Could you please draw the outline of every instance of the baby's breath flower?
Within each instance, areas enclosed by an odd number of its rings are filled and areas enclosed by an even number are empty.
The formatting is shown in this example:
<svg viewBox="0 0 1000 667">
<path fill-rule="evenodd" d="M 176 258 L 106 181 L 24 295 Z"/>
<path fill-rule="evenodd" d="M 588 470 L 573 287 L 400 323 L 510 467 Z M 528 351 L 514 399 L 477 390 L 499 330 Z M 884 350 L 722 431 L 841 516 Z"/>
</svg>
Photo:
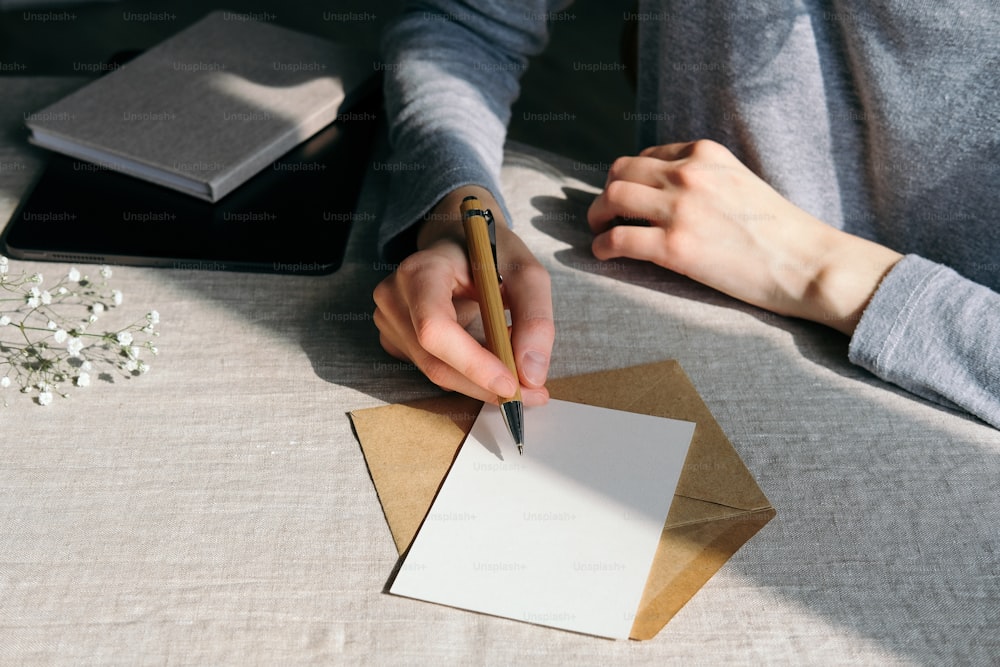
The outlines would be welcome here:
<svg viewBox="0 0 1000 667">
<path fill-rule="evenodd" d="M 93 279 L 72 266 L 50 290 L 42 289 L 43 277 L 40 273 L 10 275 L 10 262 L 0 255 L 0 350 L 0 389 L 15 386 L 41 406 L 51 405 L 57 395 L 68 398 L 67 386 L 86 387 L 93 383 L 93 376 L 101 365 L 128 378 L 149 372 L 149 364 L 139 359 L 142 349 L 158 352 L 151 344 L 151 338 L 160 334 L 152 328 L 160 321 L 157 311 L 148 311 L 145 317 L 126 326 L 100 331 L 93 330 L 98 319 L 113 318 L 111 312 L 124 302 L 124 294 L 107 283 L 113 272 L 106 266 L 99 269 L 100 276 Z M 6 399 L 0 401 L 0 407 L 9 405 Z"/>
<path fill-rule="evenodd" d="M 39 404 L 43 406 L 51 404 L 53 398 L 52 389 L 48 384 L 43 382 L 38 384 L 37 388 L 39 392 L 38 399 Z"/>
<path fill-rule="evenodd" d="M 70 357 L 79 357 L 83 347 L 83 341 L 80 337 L 74 336 L 69 338 L 66 346 L 67 352 Z"/>
</svg>

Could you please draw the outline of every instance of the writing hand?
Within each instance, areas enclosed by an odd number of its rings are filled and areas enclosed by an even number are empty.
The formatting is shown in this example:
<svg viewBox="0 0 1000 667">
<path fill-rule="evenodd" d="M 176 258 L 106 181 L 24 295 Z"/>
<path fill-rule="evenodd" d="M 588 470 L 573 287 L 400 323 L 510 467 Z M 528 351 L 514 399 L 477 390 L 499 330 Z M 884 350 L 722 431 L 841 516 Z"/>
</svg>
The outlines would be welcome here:
<svg viewBox="0 0 1000 667">
<path fill-rule="evenodd" d="M 394 357 L 411 360 L 435 385 L 496 404 L 498 396 L 512 396 L 520 382 L 524 405 L 536 405 L 548 401 L 548 393 L 544 386 L 555 336 L 549 275 L 502 219 L 499 205 L 486 189 L 467 185 L 449 194 L 433 209 L 418 234 L 417 251 L 404 260 L 395 271 L 375 288 L 375 321 L 383 348 Z M 511 312 L 512 346 L 520 377 L 515 378 L 503 363 L 478 342 L 464 328 L 479 315 L 459 211 L 460 200 L 469 195 L 477 196 L 496 216 L 497 247 L 505 303 Z"/>
</svg>

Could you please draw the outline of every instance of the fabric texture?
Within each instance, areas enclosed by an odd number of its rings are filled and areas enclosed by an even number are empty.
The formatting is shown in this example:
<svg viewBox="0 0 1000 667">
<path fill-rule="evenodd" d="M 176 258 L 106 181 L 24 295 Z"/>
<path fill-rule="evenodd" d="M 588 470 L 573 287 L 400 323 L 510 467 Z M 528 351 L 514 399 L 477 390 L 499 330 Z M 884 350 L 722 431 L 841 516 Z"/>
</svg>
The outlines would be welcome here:
<svg viewBox="0 0 1000 667">
<path fill-rule="evenodd" d="M 582 216 L 600 183 L 574 179 L 569 161 L 509 145 L 498 181 L 520 232 L 552 276 L 558 331 L 551 376 L 562 377 L 677 358 L 778 513 L 650 642 L 612 642 L 383 594 L 398 557 L 347 412 L 432 395 L 438 392 L 414 367 L 383 353 L 372 320 L 371 292 L 389 268 L 375 256 L 377 225 L 356 224 L 342 269 L 326 277 L 288 276 L 115 266 L 112 281 L 125 294 L 121 307 L 101 317 L 131 321 L 153 307 L 161 313 L 159 352 L 146 376 L 76 388 L 42 408 L 10 387 L 0 392 L 0 507 L 0 665 L 665 665 L 990 665 L 999 662 L 998 613 L 1000 430 L 887 387 L 847 360 L 845 337 L 828 328 L 771 315 L 647 263 L 594 260 Z M 79 79 L 0 77 L 0 224 L 7 220 L 43 164 L 43 153 L 24 142 L 21 115 L 51 102 L 81 83 Z M 373 220 L 385 206 L 386 171 L 371 172 L 357 219 Z M 49 286 L 70 264 L 10 261 L 11 272 L 41 272 Z"/>
<path fill-rule="evenodd" d="M 639 24 L 638 147 L 699 138 L 716 139 L 795 204 L 833 226 L 930 261 L 902 261 L 882 283 L 851 343 L 851 359 L 886 380 L 945 405 L 955 405 L 1000 428 L 1000 310 L 996 307 L 1000 285 L 1000 227 L 996 224 L 995 193 L 1000 190 L 1000 8 L 990 3 L 889 2 L 874 6 L 860 0 L 835 2 L 766 0 L 736 7 L 722 3 L 652 0 L 642 3 L 633 17 Z M 445 192 L 471 182 L 496 191 L 496 168 L 512 101 L 525 60 L 544 46 L 546 13 L 561 11 L 566 3 L 477 3 L 474 9 L 461 2 L 443 1 L 415 3 L 386 34 L 387 84 L 395 162 L 421 166 L 395 172 L 389 198 L 396 206 L 385 219 L 380 238 L 382 248 L 423 215 Z M 927 312 L 910 319 L 912 325 L 894 330 L 893 354 L 880 354 L 885 342 L 875 337 L 917 305 Z M 921 271 L 931 285 L 905 278 Z M 907 289 L 921 287 L 920 298 Z"/>
</svg>

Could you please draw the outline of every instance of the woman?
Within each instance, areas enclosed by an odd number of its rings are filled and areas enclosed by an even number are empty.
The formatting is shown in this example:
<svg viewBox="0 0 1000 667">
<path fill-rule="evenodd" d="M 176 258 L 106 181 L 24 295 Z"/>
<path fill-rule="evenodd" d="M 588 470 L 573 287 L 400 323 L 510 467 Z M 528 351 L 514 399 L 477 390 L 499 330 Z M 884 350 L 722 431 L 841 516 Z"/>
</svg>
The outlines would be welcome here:
<svg viewBox="0 0 1000 667">
<path fill-rule="evenodd" d="M 635 14 L 639 33 L 638 106 L 640 154 L 616 160 L 589 214 L 595 256 L 646 259 L 773 312 L 822 322 L 851 336 L 850 361 L 920 396 L 970 412 L 1000 428 L 1000 231 L 994 221 L 1000 182 L 1000 9 L 989 3 L 886 2 L 873 7 L 863 0 L 830 3 L 770 0 L 743 4 L 664 1 L 643 3 Z M 467 193 L 476 195 L 506 219 L 497 184 L 505 128 L 527 58 L 545 47 L 545 17 L 566 3 L 478 3 L 474 10 L 458 2 L 437 1 L 404 12 L 385 34 L 386 90 L 395 161 L 421 168 L 394 171 L 390 195 L 394 203 L 382 227 L 382 252 L 407 259 L 376 290 L 375 321 L 387 352 L 413 361 L 434 383 L 485 400 L 510 395 L 519 381 L 526 405 L 547 400 L 544 384 L 554 334 L 548 276 L 522 242 L 505 227 L 500 238 L 518 379 L 461 328 L 475 310 L 456 206 Z M 647 220 L 648 226 L 611 225 L 622 218 Z"/>
</svg>

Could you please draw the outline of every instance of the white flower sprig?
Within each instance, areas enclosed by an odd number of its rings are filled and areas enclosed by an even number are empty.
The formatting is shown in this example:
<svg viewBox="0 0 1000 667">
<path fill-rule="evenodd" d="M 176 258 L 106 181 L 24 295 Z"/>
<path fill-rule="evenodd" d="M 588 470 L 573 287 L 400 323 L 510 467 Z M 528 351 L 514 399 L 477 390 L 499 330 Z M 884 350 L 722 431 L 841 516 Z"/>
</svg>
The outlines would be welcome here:
<svg viewBox="0 0 1000 667">
<path fill-rule="evenodd" d="M 56 394 L 68 398 L 66 386 L 88 387 L 94 374 L 100 379 L 113 380 L 110 370 L 126 378 L 144 374 L 150 369 L 148 363 L 139 357 L 144 350 L 155 356 L 159 353 L 152 340 L 158 335 L 159 313 L 152 309 L 143 318 L 124 327 L 98 333 L 91 330 L 105 312 L 122 304 L 123 292 L 108 285 L 113 271 L 107 266 L 100 267 L 98 279 L 92 279 L 74 267 L 53 285 L 45 289 L 42 274 L 9 274 L 9 260 L 0 254 L 0 391 L 16 384 L 24 394 L 33 394 L 36 403 L 43 406 L 50 404 Z M 0 393 L 3 405 L 8 406 L 7 397 Z"/>
</svg>

